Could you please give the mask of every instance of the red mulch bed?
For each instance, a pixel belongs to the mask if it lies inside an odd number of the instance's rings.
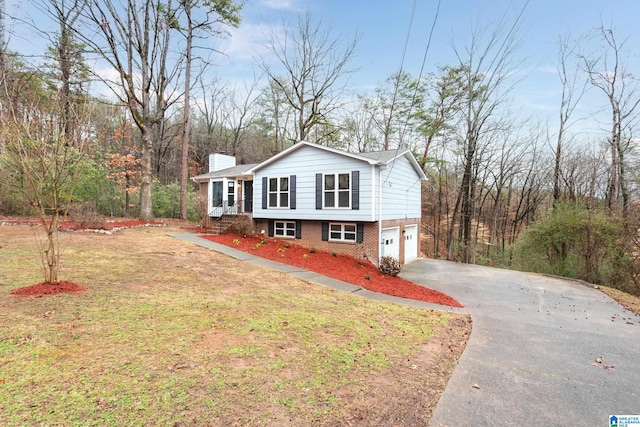
[[[59,281],[61,282],[50,283],[44,282],[38,283],[33,285],[12,290],[10,293],[17,296],[26,297],[30,296],[35,297],[40,297],[46,295],[65,293],[78,295],[82,293],[86,290],[85,286],[69,281]]]
[[[91,229],[99,229],[103,230],[112,231],[116,229],[140,227],[143,226],[161,226],[165,225],[161,222],[146,222],[136,219],[127,219],[123,220],[117,220],[113,221],[109,220],[99,224],[99,226],[93,227],[88,227]],[[78,225],[72,221],[65,221],[60,224],[60,229],[73,231],[87,229],[87,227],[82,227]]]
[[[43,282],[28,286],[12,290],[11,294],[24,297],[30,296],[35,297],[64,293],[79,295],[86,290],[86,286],[69,281],[61,281],[52,283]],[[120,219],[116,220],[108,220],[92,227],[82,227],[71,221],[62,221],[58,227],[62,230],[72,231],[83,230],[101,230],[112,231],[118,229],[139,227],[142,226],[164,226],[163,222],[146,222],[136,219]],[[0,217],[0,225],[29,225],[34,226],[43,224],[40,220],[32,218],[16,218]]]
[[[448,306],[462,308],[461,304],[454,299],[438,291],[427,288],[397,277],[382,274],[375,265],[366,260],[358,260],[351,256],[340,254],[333,256],[330,252],[320,251],[310,252],[310,249],[281,240],[254,236],[243,236],[234,234],[217,235],[201,235],[202,238],[253,254],[257,256],[316,272],[326,276],[357,285],[369,290],[389,295]]]
[[[95,223],[88,226],[80,224],[80,225],[72,221],[61,221],[59,224],[59,229],[68,231],[87,230],[101,230],[112,231],[116,229],[131,228],[145,226],[164,226],[164,222],[145,222],[138,219],[118,219],[116,220],[107,220]],[[30,225],[34,226],[43,224],[41,220],[30,217],[4,217],[0,216],[0,225]]]

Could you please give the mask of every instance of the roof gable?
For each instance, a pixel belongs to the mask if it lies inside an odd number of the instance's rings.
[[[287,156],[293,152],[301,149],[305,147],[311,147],[315,149],[321,150],[365,162],[371,165],[383,166],[388,164],[398,158],[403,156],[407,158],[410,162],[418,175],[424,180],[426,177],[409,149],[399,149],[360,153],[352,153],[306,141],[301,141],[252,168],[252,172],[259,170]]]

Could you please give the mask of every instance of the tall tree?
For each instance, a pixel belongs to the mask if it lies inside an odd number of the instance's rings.
[[[288,107],[288,100],[277,83],[271,79],[263,90],[258,102],[261,108],[261,115],[260,119],[265,127],[270,130],[271,138],[273,142],[272,153],[275,154],[285,149],[287,144],[297,143],[295,134],[290,133],[290,124],[293,120],[292,115],[292,109]]]
[[[585,93],[586,85],[586,81],[581,83],[578,79],[579,76],[577,64],[570,68],[570,59],[575,56],[573,51],[570,46],[568,38],[560,38],[558,45],[559,50],[558,55],[559,60],[558,73],[562,88],[560,103],[559,120],[556,141],[553,181],[553,195],[554,207],[560,200],[561,195],[560,180],[561,166],[563,147],[565,145],[566,133],[571,124],[571,119],[573,112]]]
[[[407,72],[400,71],[387,78],[384,85],[376,90],[376,123],[383,140],[382,149],[386,150],[390,149],[392,145],[399,146],[407,145],[410,133],[419,126],[417,119],[425,101],[426,89],[424,83],[415,79]]]
[[[240,21],[239,12],[242,7],[232,0],[180,0],[180,7],[184,17],[184,24],[180,24],[178,19],[173,25],[184,35],[186,41],[185,54],[185,68],[181,146],[180,177],[180,219],[187,219],[187,195],[188,173],[188,152],[190,141],[190,132],[191,128],[190,117],[190,101],[192,57],[194,48],[193,44],[194,38],[202,37],[206,34],[220,35],[222,31],[216,26],[237,26]]]
[[[479,161],[478,157],[482,143],[486,141],[485,136],[489,131],[493,120],[499,113],[499,108],[506,100],[506,96],[512,87],[510,81],[518,64],[514,62],[514,54],[518,44],[515,33],[524,8],[510,27],[503,20],[495,29],[488,31],[477,28],[473,31],[469,45],[465,50],[454,49],[459,62],[457,68],[461,70],[459,78],[464,94],[460,104],[460,112],[462,119],[461,137],[463,157],[463,173],[457,202],[454,213],[459,214],[460,230],[461,261],[467,263],[472,261],[472,226]],[[450,228],[450,236],[452,235],[456,214]],[[451,256],[451,247],[452,239],[449,239],[449,256]],[[486,34],[486,40],[482,38]]]
[[[67,137],[69,143],[73,143],[74,139],[80,137],[76,134],[77,121],[75,116],[78,105],[82,103],[85,96],[89,79],[89,72],[84,57],[84,45],[78,41],[74,28],[86,4],[86,0],[38,0],[36,5],[54,20],[58,27],[57,31],[51,34],[37,27],[38,23],[33,24],[35,29],[45,34],[50,40],[48,51],[51,56],[51,65],[52,83],[56,85],[59,95],[60,109],[62,113],[60,125]]]
[[[122,104],[127,106],[136,125],[140,131],[141,157],[140,220],[151,221],[153,217],[151,187],[153,175],[152,158],[154,144],[152,128],[161,123],[167,110],[172,106],[176,99],[170,92],[170,84],[176,78],[178,60],[171,61],[170,41],[172,18],[173,20],[171,0],[164,4],[155,0],[128,0],[122,3],[111,0],[88,0],[88,6],[83,14],[84,28],[78,29],[77,33],[85,44],[118,74],[114,80],[103,75],[99,76],[102,82],[107,85]]]
[[[608,140],[611,156],[610,180],[607,193],[607,203],[610,210],[614,208],[618,198],[617,193],[622,197],[622,214],[626,219],[630,202],[630,196],[627,179],[627,156],[631,141],[630,134],[636,124],[638,106],[640,102],[640,80],[628,70],[626,59],[629,55],[626,49],[628,37],[619,42],[613,29],[601,26],[595,32],[594,38],[603,43],[602,51],[591,54],[585,54],[581,56],[584,67],[589,77],[591,85],[605,95],[609,105],[611,117],[611,126]]]
[[[464,75],[464,68],[445,66],[439,68],[439,75],[435,76],[432,80],[431,86],[429,91],[430,97],[429,105],[419,109],[416,113],[418,120],[418,129],[425,139],[422,155],[419,160],[420,164],[424,167],[427,161],[430,149],[433,143],[434,138],[443,132],[446,128],[453,128],[453,124],[451,123],[458,108],[458,104],[464,99],[465,94],[460,76]]]
[[[296,141],[307,139],[316,125],[328,125],[334,112],[342,106],[342,97],[346,83],[345,76],[354,70],[349,68],[349,63],[354,56],[357,43],[357,37],[348,40],[343,44],[344,38],[334,34],[331,28],[323,28],[320,22],[314,23],[310,12],[299,16],[296,27],[285,25],[283,37],[278,37],[275,32],[270,34],[267,49],[275,56],[277,64],[270,64],[266,58],[262,58],[260,65],[269,79],[285,98],[288,106],[294,110],[296,115]]]

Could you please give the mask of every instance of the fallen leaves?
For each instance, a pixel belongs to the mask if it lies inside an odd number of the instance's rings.
[[[603,369],[609,371],[615,369],[615,366],[611,365],[604,364],[604,357],[598,357],[594,360],[596,361],[592,364],[595,366],[602,366]]]

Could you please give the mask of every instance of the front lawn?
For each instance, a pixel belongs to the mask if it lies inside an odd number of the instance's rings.
[[[83,283],[88,289],[80,295],[62,294],[37,298],[12,296],[9,291],[42,281],[35,241],[37,226],[0,226],[0,425],[155,425],[425,425],[463,349],[470,330],[470,320],[464,316],[381,303],[313,285],[284,274],[248,264],[167,236],[171,227],[126,230],[110,235],[69,232],[60,234],[64,248],[60,279]]]

